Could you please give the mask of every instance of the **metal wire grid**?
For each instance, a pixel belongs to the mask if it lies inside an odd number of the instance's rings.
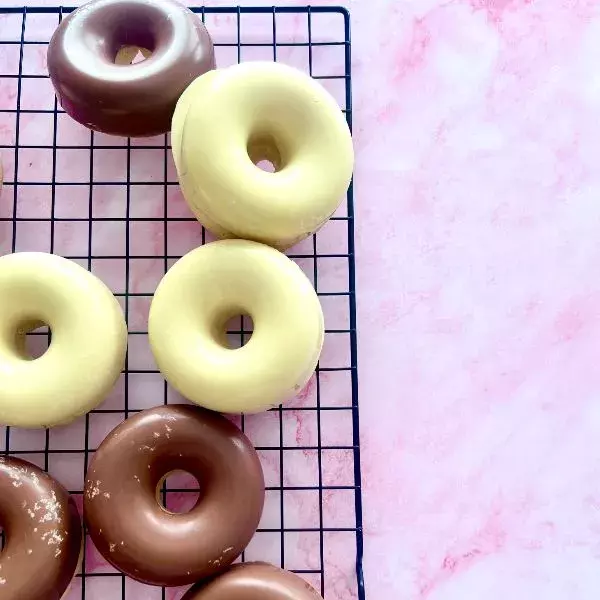
[[[47,45],[49,39],[31,40],[26,35],[28,19],[33,15],[56,15],[57,24],[73,7],[0,8],[0,15],[19,16],[20,34],[13,39],[0,40],[0,46],[15,45],[19,47],[18,72],[0,74],[0,85],[10,79],[16,80],[15,108],[0,107],[0,114],[15,114],[14,144],[3,144],[0,149],[14,149],[14,178],[5,182],[5,197],[12,185],[12,215],[0,217],[0,225],[9,223],[10,252],[22,250],[17,241],[20,221],[49,223],[49,251],[54,253],[56,225],[61,222],[81,222],[87,225],[87,254],[66,256],[85,265],[91,271],[95,259],[125,259],[125,290],[115,295],[123,299],[126,319],[130,325],[130,299],[150,295],[130,290],[130,268],[133,259],[161,259],[164,273],[179,255],[169,254],[167,246],[168,224],[179,221],[195,221],[190,217],[168,216],[168,191],[173,182],[168,181],[169,138],[165,135],[163,144],[133,144],[129,138],[125,146],[96,146],[93,131],[88,146],[59,145],[57,139],[59,115],[63,113],[55,98],[53,109],[26,109],[21,107],[23,82],[28,79],[48,79],[46,74],[26,74],[23,68],[24,48],[30,44]],[[316,532],[319,536],[319,569],[291,569],[300,574],[317,576],[322,595],[326,595],[328,573],[325,565],[324,536],[329,532],[352,532],[356,537],[356,584],[353,590],[335,591],[326,598],[365,598],[362,571],[362,525],[356,337],[353,186],[348,191],[345,214],[331,219],[347,224],[347,253],[318,253],[318,235],[312,237],[312,251],[288,255],[296,260],[312,259],[312,279],[321,299],[338,296],[348,301],[348,328],[326,330],[326,335],[348,334],[350,364],[340,367],[317,367],[314,383],[315,407],[281,407],[271,410],[278,415],[279,435],[278,443],[279,479],[276,485],[268,485],[266,490],[279,493],[280,526],[276,528],[259,528],[259,532],[280,534],[280,566],[286,567],[286,533]],[[350,19],[346,9],[335,7],[306,7],[255,8],[243,7],[193,8],[205,21],[208,15],[234,17],[235,39],[232,43],[216,43],[215,47],[232,47],[237,53],[237,62],[241,61],[243,47],[252,45],[271,49],[273,61],[278,59],[278,49],[285,47],[305,47],[308,52],[308,72],[317,79],[338,79],[344,82],[345,112],[348,124],[352,127]],[[84,447],[80,449],[52,449],[50,429],[44,432],[43,449],[11,448],[11,428],[5,428],[3,454],[18,454],[31,460],[36,456],[43,456],[39,466],[52,473],[50,462],[53,455],[82,454],[84,473],[94,450],[90,443],[91,415],[116,413],[124,418],[139,410],[130,406],[130,375],[157,371],[130,367],[131,346],[124,370],[123,384],[124,406],[120,409],[97,408],[85,417]],[[142,181],[135,184],[163,187],[163,215],[159,217],[136,217],[131,215],[132,155],[139,149],[162,150],[164,155],[162,181]],[[70,186],[80,186],[81,182],[57,181],[57,155],[61,149],[89,150],[89,172],[86,217],[61,217],[56,214],[57,189],[68,193]],[[286,492],[307,490],[318,493],[318,528],[289,528],[284,523]],[[318,464],[318,481],[316,485],[292,486],[284,484],[284,466],[286,451],[316,452]],[[311,411],[316,414],[317,444],[287,447],[284,438],[284,414],[290,411]],[[92,244],[93,224],[100,221],[125,221],[125,255],[95,255]],[[345,490],[353,492],[355,523],[353,527],[327,527],[324,523],[324,494],[331,490]],[[157,255],[131,255],[130,224],[137,222],[163,223],[164,252]],[[19,150],[52,148],[52,181],[23,181],[19,179]],[[330,450],[348,450],[352,452],[354,482],[349,485],[328,485],[323,478],[323,453]],[[126,181],[96,181],[94,174],[94,150],[126,149]],[[125,216],[119,219],[93,216],[94,191],[98,185],[126,187]],[[28,113],[51,114],[53,128],[51,146],[19,143],[21,118]],[[322,443],[323,415],[339,411],[352,411],[352,442],[347,445],[326,445]],[[50,217],[19,217],[18,204],[23,187],[50,185]],[[328,372],[342,372],[350,378],[351,404],[347,406],[323,406],[321,377]],[[347,260],[347,289],[340,291],[319,291],[319,260],[327,258]],[[344,74],[318,76],[313,73],[314,49],[318,46],[341,46],[344,52]],[[264,15],[270,19],[273,39],[267,43],[246,44],[241,37],[242,21],[246,15]],[[315,15],[337,13],[343,16],[343,38],[324,41],[313,41],[313,21]],[[306,41],[283,41],[277,37],[278,20],[283,14],[305,19]],[[82,599],[86,599],[86,580],[92,577],[120,578],[121,598],[126,599],[126,577],[112,572],[86,572],[86,549],[79,578]],[[244,319],[239,319],[239,326],[228,332],[243,344],[250,332]],[[198,493],[198,488],[168,488],[164,485],[163,500],[167,506],[169,493]],[[45,348],[50,341],[48,332],[35,333]],[[163,382],[163,402],[168,403],[168,386]],[[146,335],[146,330],[134,331],[130,327],[129,336]],[[82,489],[71,489],[71,494],[81,499]],[[258,451],[273,451],[273,446],[257,447]],[[207,232],[202,228],[202,243],[207,242]],[[242,416],[238,422],[246,430],[246,419]],[[164,600],[168,592],[164,587],[160,593]]]

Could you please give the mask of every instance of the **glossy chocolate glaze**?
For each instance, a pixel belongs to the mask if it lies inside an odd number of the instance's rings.
[[[78,9],[65,18],[54,33],[49,45],[47,59],[49,73],[61,105],[73,119],[94,130],[115,135],[132,136],[151,136],[169,131],[173,112],[178,98],[191,81],[215,67],[214,50],[209,34],[198,16],[174,0],[94,0]],[[147,50],[152,54],[143,61],[133,64],[114,64],[121,48],[134,46]]]
[[[155,585],[176,586],[189,584],[214,575],[231,564],[247,545],[258,526],[264,503],[264,479],[258,456],[246,436],[230,422],[219,414],[195,407],[183,405],[170,405],[143,411],[125,421],[112,431],[99,447],[88,470],[84,496],[84,515],[91,537],[101,554],[115,567],[138,581]],[[165,475],[175,470],[183,470],[195,476],[201,488],[199,501],[188,514],[176,514],[169,512],[157,502],[156,489]]]
[[[82,525],[75,503],[63,487],[38,467],[20,459],[0,456],[0,522],[6,535],[6,545],[0,555],[0,599],[5,600],[25,600],[42,598],[46,600],[59,600],[67,589],[76,571],[82,546]]]
[[[207,583],[200,582],[194,586],[183,596],[181,600],[318,600],[322,598],[314,588],[301,578],[290,572],[265,563],[245,563],[232,566],[226,572]]]

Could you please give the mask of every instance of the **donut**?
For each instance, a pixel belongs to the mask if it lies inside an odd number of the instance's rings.
[[[282,249],[288,248],[320,228],[335,211],[344,197],[351,179],[354,159],[351,135],[343,114],[333,97],[315,80],[298,70],[282,64],[266,62],[248,62],[211,72],[196,79],[186,90],[177,104],[172,123],[172,140],[173,156],[184,197],[197,219],[219,237],[251,239]],[[274,173],[263,171],[256,165],[263,160],[270,161],[275,169]]]
[[[0,424],[30,428],[48,427],[68,423],[97,406],[113,387],[124,365],[127,342],[127,328],[119,303],[103,282],[76,263],[55,255],[36,252],[23,252],[0,257]],[[44,325],[49,326],[52,336],[49,348],[40,358],[32,359],[25,347],[26,334]]]
[[[323,600],[314,588],[303,579],[290,572],[265,563],[255,562],[257,563],[246,563],[232,566],[226,572],[207,583],[200,582],[188,590],[180,600]]]
[[[148,328],[150,346],[160,371],[169,383],[185,397],[197,404],[221,412],[257,412],[281,404],[306,384],[315,369],[323,343],[324,327],[322,310],[317,296],[310,282],[297,265],[283,254],[268,246],[247,240],[222,240],[204,245],[190,252],[175,263],[160,282],[151,303]],[[225,333],[227,320],[239,314],[249,315],[253,319],[254,330],[248,342],[242,348],[230,349]]]
[[[4,549],[0,553],[0,599],[5,600],[31,600],[41,598],[45,600],[60,600],[74,577],[78,566],[83,540],[81,520],[74,501],[63,487],[50,476],[33,464],[16,458],[0,456],[0,523],[6,536]]]
[[[230,565],[244,549],[256,531],[264,505],[264,481],[260,462],[252,445],[241,431],[221,415],[189,405],[170,405],[142,411],[116,427],[100,445],[88,470],[84,494],[84,515],[92,540],[101,554],[118,570],[143,583],[164,586],[187,585],[214,575]],[[189,513],[177,514],[167,511],[157,500],[157,490],[166,476],[174,470],[186,471],[198,479],[201,491],[200,499]]]
[[[127,136],[150,136],[168,132],[178,97],[194,79],[215,67],[214,48],[210,37],[200,18],[175,0],[94,0],[77,9],[64,19],[53,34],[48,49],[47,60],[49,73],[59,101],[65,111],[74,119],[90,129],[109,134]],[[130,64],[139,47],[145,60],[134,64]]]

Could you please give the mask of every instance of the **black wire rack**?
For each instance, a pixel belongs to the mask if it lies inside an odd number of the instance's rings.
[[[211,239],[184,207],[174,174],[168,135],[144,139],[111,138],[76,127],[55,101],[45,67],[45,52],[52,31],[72,7],[0,8],[0,153],[4,166],[5,185],[0,200],[0,254],[29,250],[49,251],[71,258],[105,280],[122,304],[129,327],[129,349],[124,371],[113,393],[103,405],[68,427],[34,431],[0,427],[0,453],[15,455],[37,464],[63,482],[81,506],[84,475],[93,452],[107,432],[126,417],[149,406],[183,400],[162,380],[148,351],[146,322],[148,305],[159,279],[184,252]],[[263,463],[267,485],[266,509],[258,531],[241,560],[267,560],[300,574],[313,584],[327,600],[365,599],[361,557],[363,552],[356,335],[353,190],[351,186],[344,204],[321,231],[287,253],[311,278],[324,308],[327,329],[323,355],[312,381],[294,400],[265,414],[235,419],[255,445]],[[218,66],[254,59],[279,60],[305,70],[334,93],[352,127],[350,17],[343,7],[195,7],[214,37]],[[69,599],[121,598],[130,600],[179,597],[182,591],[138,585],[102,562],[88,538],[81,569],[68,594]],[[198,497],[197,483],[171,477],[163,487],[163,503],[174,511]],[[31,352],[41,354],[51,340],[49,331],[35,331],[28,340]],[[242,345],[252,332],[242,317],[230,327],[229,335]]]

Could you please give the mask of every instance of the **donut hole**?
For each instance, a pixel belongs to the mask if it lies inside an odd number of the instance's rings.
[[[15,345],[18,353],[26,360],[35,360],[46,354],[51,342],[51,329],[44,321],[33,320],[24,322],[18,326],[15,336]]]
[[[175,470],[162,477],[157,487],[156,493],[158,502],[162,507],[166,511],[173,514],[183,514],[188,513],[195,507],[199,500],[200,496],[200,486],[198,480],[191,474],[185,471]]]
[[[274,173],[280,171],[285,165],[284,154],[281,147],[273,135],[261,133],[251,136],[248,142],[247,149],[248,155],[251,161],[260,169],[265,172]]]
[[[241,311],[236,314],[229,314],[218,320],[213,335],[218,344],[225,348],[234,350],[243,347],[248,343],[252,336],[254,328],[254,324],[251,316]]]
[[[273,163],[268,160],[260,160],[256,165],[258,168],[266,172],[274,173],[276,171],[275,166]]]
[[[152,51],[147,48],[133,45],[122,45],[117,52],[114,59],[115,64],[120,65],[130,65],[140,63],[147,59],[152,55]]]

